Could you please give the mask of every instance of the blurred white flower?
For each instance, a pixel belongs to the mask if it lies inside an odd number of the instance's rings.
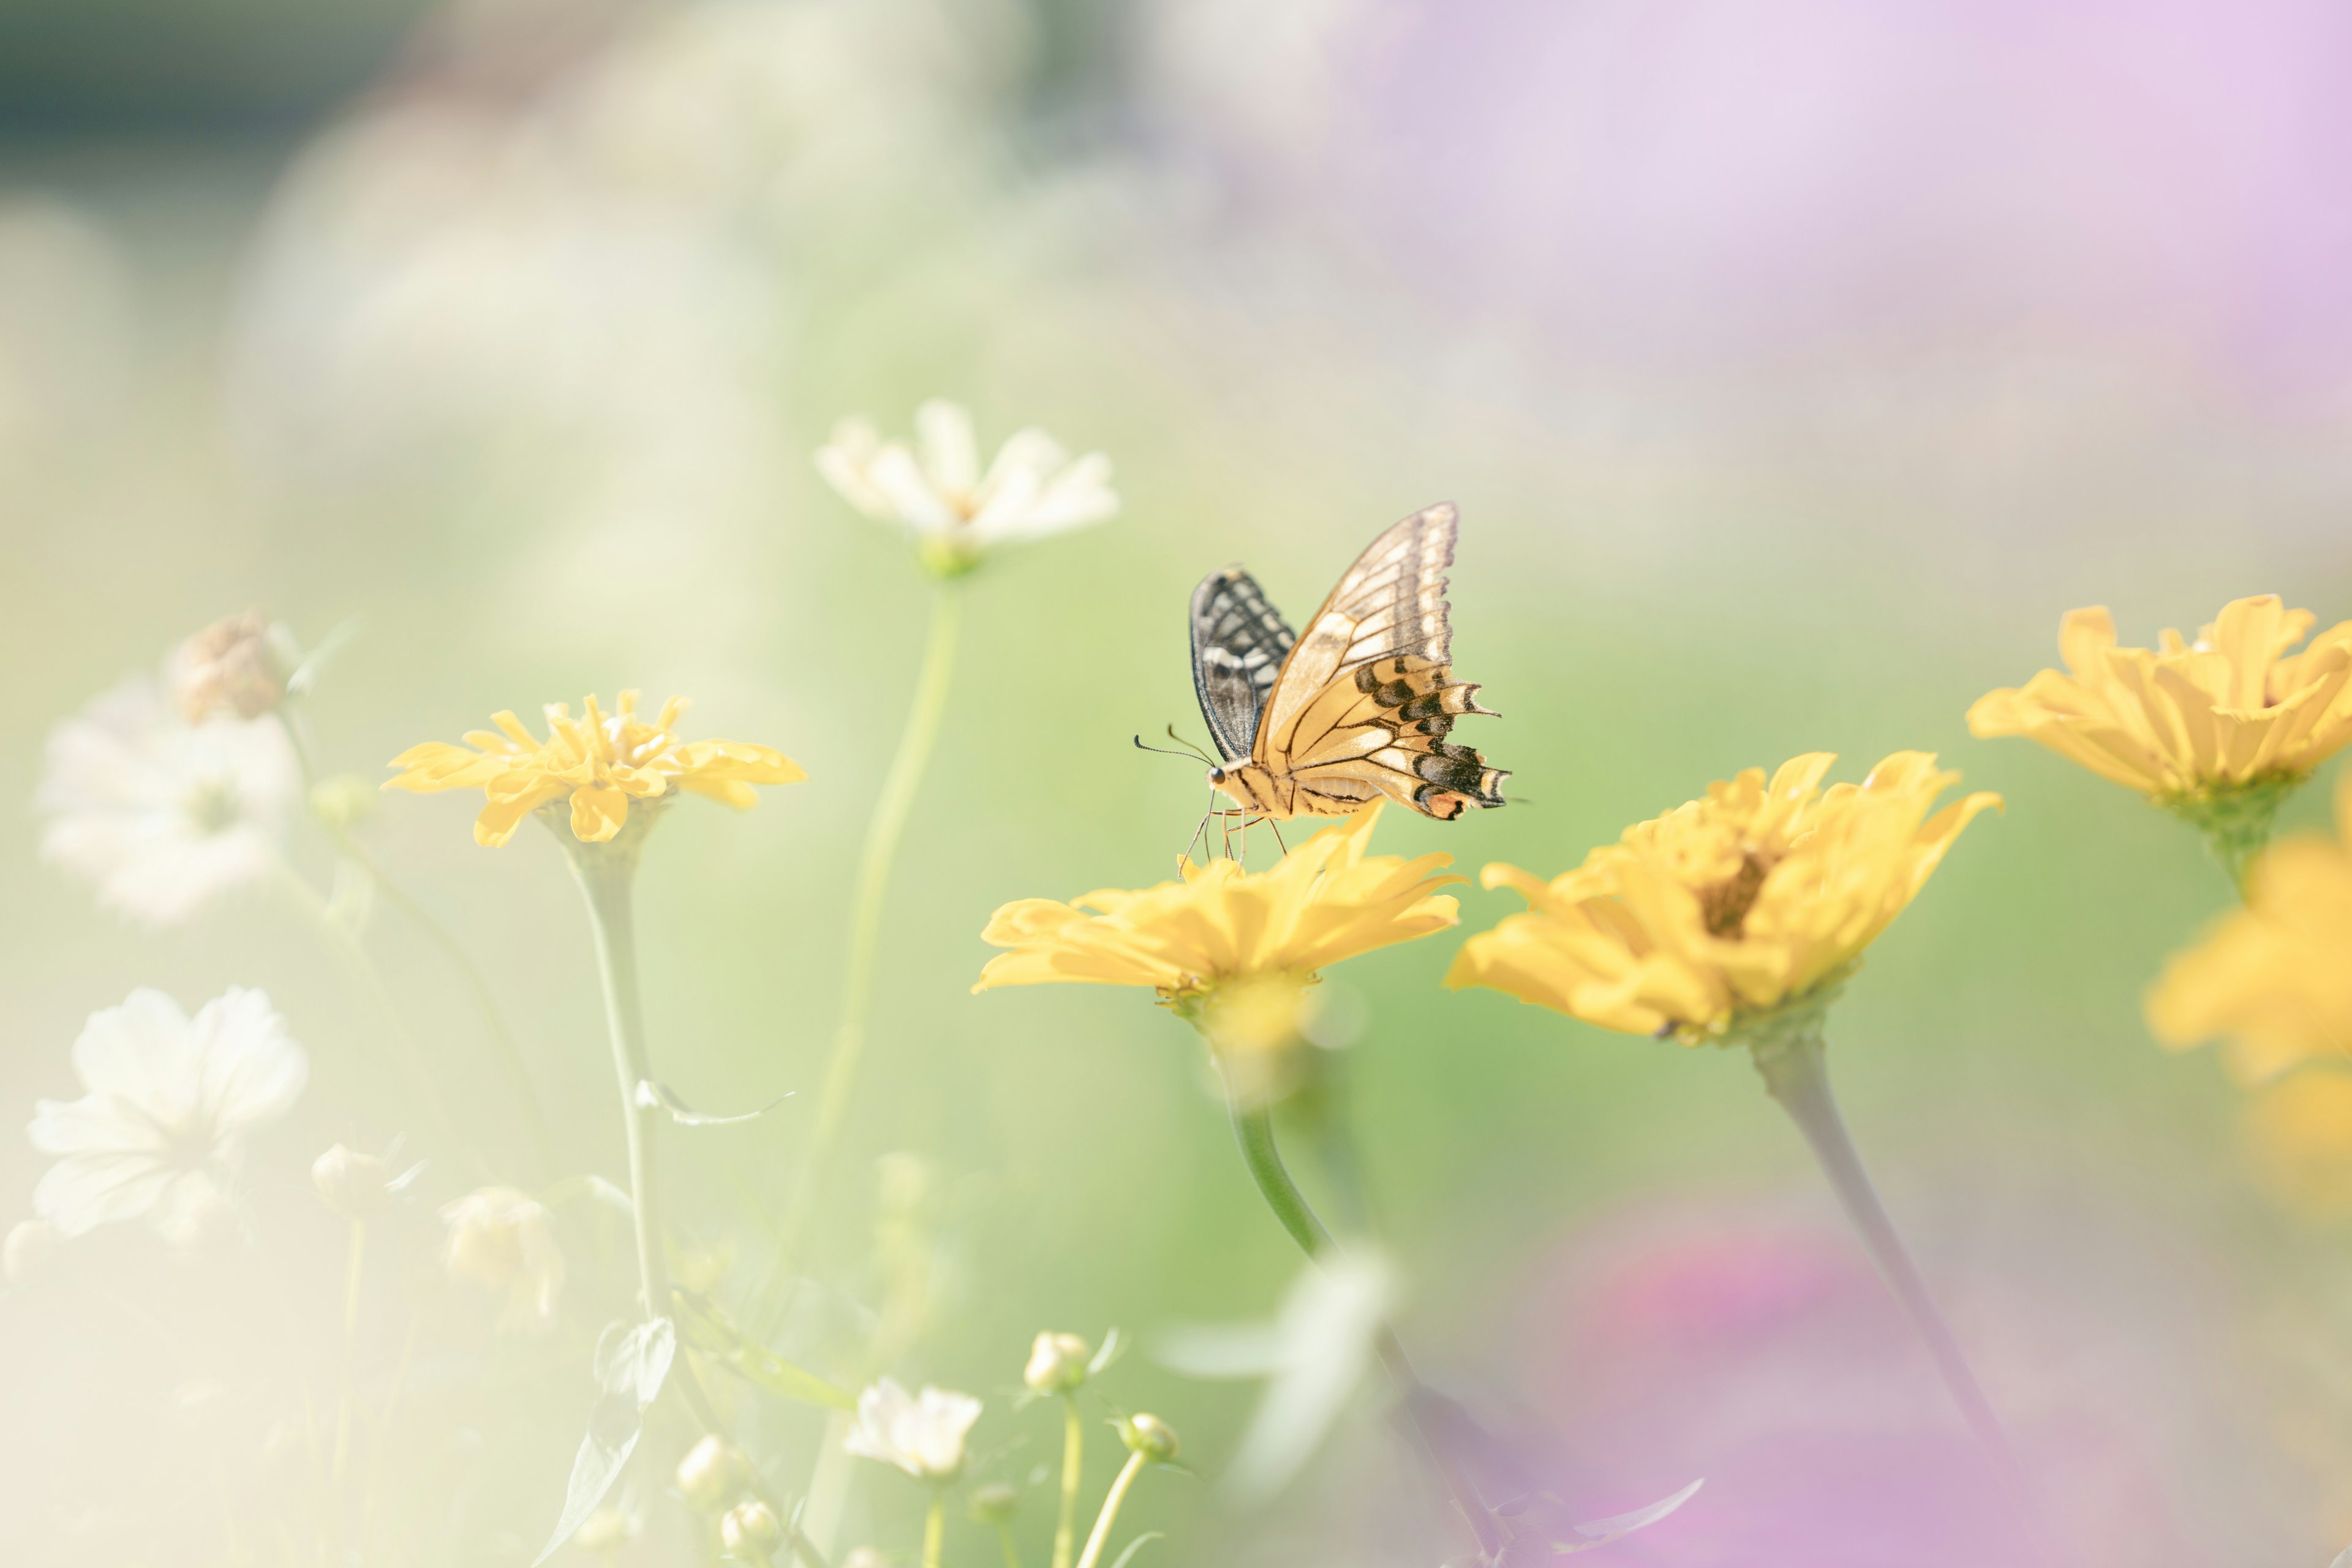
[[[447,1229],[443,1265],[450,1277],[471,1279],[507,1298],[498,1328],[507,1333],[541,1331],[551,1325],[565,1276],[564,1260],[555,1242],[549,1213],[543,1205],[517,1190],[493,1186],[478,1190],[446,1205],[440,1213]]]
[[[27,1285],[41,1277],[52,1267],[62,1244],[55,1228],[40,1219],[22,1220],[10,1228],[0,1247],[0,1278],[14,1285]]]
[[[888,1464],[920,1480],[944,1480],[960,1473],[966,1461],[965,1437],[983,1409],[980,1399],[928,1385],[915,1397],[886,1377],[864,1391],[859,1399],[856,1425],[843,1444],[848,1453]]]
[[[842,497],[868,516],[900,524],[913,534],[934,567],[969,567],[989,548],[1049,536],[1107,519],[1117,513],[1120,501],[1109,484],[1110,462],[1101,452],[1074,459],[1051,436],[1034,426],[1022,429],[1007,440],[982,473],[970,411],[953,403],[934,398],[917,409],[915,445],[883,441],[871,423],[856,416],[841,421],[814,458],[818,470]]]
[[[1157,1359],[1173,1370],[1201,1378],[1269,1380],[1247,1431],[1228,1468],[1224,1485],[1239,1497],[1255,1500],[1274,1494],[1297,1472],[1333,1426],[1372,1364],[1378,1335],[1395,1300],[1395,1273],[1386,1258],[1366,1249],[1338,1249],[1307,1266],[1289,1289],[1275,1321],[1244,1325],[1184,1327],[1167,1331],[1158,1346]]]
[[[97,698],[50,732],[35,806],[47,818],[41,839],[41,857],[95,884],[101,906],[127,918],[159,926],[184,921],[218,895],[271,875],[290,811],[300,797],[299,768],[290,743],[275,720],[217,716],[194,725],[185,721],[152,680],[133,677]]]
[[[227,1188],[248,1133],[284,1116],[308,1080],[308,1060],[263,992],[235,987],[204,1005],[193,1020],[163,992],[142,988],[121,1005],[93,1014],[72,1047],[73,1066],[88,1093],[73,1101],[39,1100],[29,1131],[35,1148],[60,1157],[35,1188],[35,1213],[64,1237],[79,1236],[105,1222],[146,1217],[175,1246],[193,1247],[230,1216]]]

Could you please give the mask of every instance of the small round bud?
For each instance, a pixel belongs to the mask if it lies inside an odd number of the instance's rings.
[[[752,1500],[737,1504],[721,1518],[719,1532],[722,1545],[729,1554],[765,1563],[783,1542],[783,1529],[775,1512],[764,1502]]]
[[[29,1219],[18,1222],[6,1234],[5,1244],[0,1244],[0,1271],[10,1284],[27,1285],[47,1272],[54,1263],[60,1247],[60,1237],[53,1227],[42,1220]]]
[[[310,790],[310,806],[321,822],[332,828],[346,829],[353,827],[372,815],[378,803],[379,791],[367,782],[352,774],[336,774],[320,780]]]
[[[1120,1437],[1129,1451],[1154,1462],[1165,1462],[1172,1458],[1179,1450],[1178,1437],[1172,1428],[1153,1415],[1139,1413],[1122,1419],[1118,1425]]]
[[[1018,1511],[1020,1494],[1016,1488],[1005,1483],[992,1483],[974,1489],[968,1498],[969,1510],[973,1521],[985,1524],[1000,1524],[1009,1521]]]
[[[888,1561],[879,1551],[869,1546],[861,1546],[852,1550],[840,1563],[839,1568],[889,1568]]]
[[[391,1174],[383,1161],[336,1143],[317,1159],[311,1169],[313,1183],[327,1205],[343,1218],[356,1222],[375,1218],[389,1206]]]
[[[688,1503],[704,1513],[716,1513],[731,1506],[738,1499],[751,1470],[748,1457],[738,1447],[714,1433],[699,1439],[678,1463],[676,1472],[677,1489]]]
[[[1024,1373],[1024,1383],[1030,1390],[1041,1394],[1063,1394],[1075,1390],[1087,1381],[1092,1350],[1084,1339],[1073,1333],[1046,1331],[1038,1333]]]
[[[637,1515],[618,1505],[604,1505],[594,1510],[583,1523],[572,1538],[573,1546],[591,1552],[612,1552],[637,1539],[643,1533],[644,1522]]]

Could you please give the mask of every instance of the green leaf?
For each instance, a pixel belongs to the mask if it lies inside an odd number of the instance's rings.
[[[1136,1537],[1112,1563],[1111,1568],[1124,1568],[1140,1549],[1146,1543],[1164,1538],[1163,1532],[1150,1531]]]
[[[690,1343],[751,1384],[782,1398],[831,1409],[854,1410],[857,1403],[856,1394],[779,1356],[738,1329],[714,1302],[698,1294],[677,1289],[673,1293],[686,1311],[684,1321]]]
[[[644,1412],[660,1394],[677,1352],[677,1331],[670,1319],[657,1318],[633,1327],[617,1321],[608,1326],[597,1348],[593,1371],[601,1389],[572,1471],[562,1511],[546,1546],[532,1562],[535,1568],[567,1544],[607,1494],[642,1436]]]

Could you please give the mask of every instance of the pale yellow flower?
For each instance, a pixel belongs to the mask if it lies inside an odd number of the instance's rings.
[[[2044,668],[2021,688],[1992,690],[1973,704],[1967,718],[1979,737],[2027,735],[2102,776],[2167,803],[2273,780],[2298,779],[2352,740],[2352,620],[2337,624],[2291,655],[2317,620],[2310,610],[2285,610],[2276,595],[2234,600],[2190,643],[2167,628],[2157,649],[2118,647],[2113,618],[2104,606],[2073,610],[2063,619],[2059,645],[2069,673]]]
[[[637,692],[625,689],[612,716],[605,715],[592,694],[576,720],[562,703],[545,708],[551,736],[543,742],[532,736],[510,710],[493,715],[498,731],[468,731],[462,745],[434,742],[410,748],[388,764],[404,771],[383,786],[420,793],[480,787],[488,798],[475,825],[476,840],[488,847],[506,844],[525,816],[543,806],[568,800],[572,832],[581,842],[600,843],[615,837],[627,820],[630,800],[666,800],[674,786],[745,810],[758,802],[754,785],[796,783],[807,776],[798,765],[772,749],[731,741],[682,741],[672,731],[687,702],[674,696],[649,722],[636,715]]]
[[[2264,1086],[2246,1102],[2240,1131],[2258,1181],[2276,1196],[2315,1217],[2339,1218],[2352,1213],[2352,1072],[2315,1064]]]
[[[1232,859],[1184,864],[1181,879],[1138,890],[1098,889],[1065,903],[1035,898],[999,908],[982,933],[983,941],[1013,950],[990,960],[973,988],[1064,982],[1149,986],[1180,1008],[1207,1007],[1231,1014],[1240,1035],[1286,1037],[1297,994],[1325,966],[1373,950],[1425,936],[1458,923],[1456,899],[1434,890],[1463,879],[1432,874],[1451,858],[1436,853],[1412,859],[1365,853],[1381,807],[1379,803],[1311,836],[1269,871],[1252,874]]]
[[[2166,1045],[2182,1049],[2216,1037],[2227,1038],[2229,1066],[2242,1081],[2262,1081],[2311,1058],[2352,1058],[2352,773],[2338,784],[2336,805],[2340,841],[2307,835],[2279,842],[2252,865],[2244,907],[2227,915],[2196,945],[2172,958],[2147,1000],[2149,1027]]]
[[[1843,974],[1917,893],[1966,825],[2000,797],[1978,792],[1936,812],[1935,801],[1959,775],[1937,769],[1933,754],[1906,751],[1885,758],[1861,784],[1820,785],[1834,756],[1813,752],[1785,763],[1768,783],[1760,768],[1711,785],[1706,797],[1627,829],[1618,843],[1593,849],[1580,867],[1547,882],[1509,865],[1487,865],[1481,881],[1518,890],[1531,908],[1465,942],[1445,983],[1450,986],[1486,985],[1609,1028],[1640,1034],[1675,1033],[1687,1044],[1724,1039],[1738,1020],[1778,1007]]]
[[[450,1277],[469,1279],[506,1299],[499,1326],[501,1332],[541,1331],[551,1326],[566,1274],[564,1260],[555,1241],[550,1215],[543,1205],[516,1189],[492,1186],[478,1190],[446,1205],[440,1213],[447,1230],[443,1262]]]

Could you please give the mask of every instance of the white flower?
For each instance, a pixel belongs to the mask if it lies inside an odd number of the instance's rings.
[[[856,1425],[843,1445],[848,1453],[895,1466],[918,1479],[941,1481],[958,1474],[966,1463],[965,1439],[983,1408],[980,1399],[928,1385],[915,1397],[886,1377],[864,1391],[859,1399]]]
[[[161,926],[181,921],[224,891],[263,879],[273,871],[289,815],[300,796],[299,769],[290,743],[276,721],[221,715],[190,725],[148,679],[133,678],[107,691],[51,731],[36,805],[47,819],[41,839],[41,857],[94,883],[101,905],[125,917]]]
[[[452,1278],[471,1278],[494,1292],[504,1291],[508,1300],[498,1326],[501,1332],[538,1331],[550,1326],[565,1277],[565,1264],[554,1239],[549,1213],[543,1205],[518,1190],[493,1186],[478,1190],[446,1205],[440,1214],[447,1227],[443,1266]]]
[[[1010,437],[982,474],[969,410],[936,398],[917,409],[915,445],[882,441],[873,426],[860,417],[843,420],[814,458],[819,472],[850,503],[870,517],[899,523],[913,533],[935,565],[970,566],[989,548],[1051,535],[1107,519],[1118,511],[1120,500],[1109,485],[1110,460],[1098,452],[1074,459],[1049,434],[1032,426]]]
[[[189,1019],[173,998],[142,987],[119,1006],[93,1013],[72,1048],[73,1066],[87,1093],[77,1101],[38,1101],[29,1131],[35,1148],[61,1157],[41,1179],[33,1196],[36,1215],[68,1237],[104,1223],[146,1217],[174,1245],[192,1246],[229,1215],[228,1184],[241,1158],[245,1136],[287,1113],[307,1081],[308,1060],[263,992],[232,987]]]

